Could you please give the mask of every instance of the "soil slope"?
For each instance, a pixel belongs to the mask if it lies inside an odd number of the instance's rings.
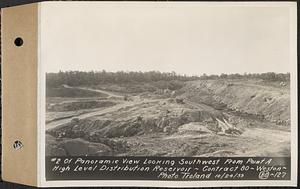
[[[288,87],[279,87],[275,82],[271,85],[258,80],[201,80],[188,82],[181,88],[177,90],[159,90],[130,94],[117,94],[110,92],[108,87],[104,90],[99,90],[86,86],[77,88],[82,91],[105,94],[107,97],[100,99],[106,102],[111,102],[110,106],[97,107],[88,111],[79,110],[75,112],[64,111],[65,117],[57,117],[54,110],[46,112],[57,119],[49,120],[46,125],[47,142],[46,147],[47,155],[110,155],[121,156],[125,155],[146,156],[290,156],[290,99]],[[56,99],[58,104],[65,102],[64,98]],[[85,102],[74,97],[72,103],[78,101]],[[79,108],[88,106],[75,106]],[[76,86],[71,88],[76,91]],[[90,98],[95,100],[94,96]]]

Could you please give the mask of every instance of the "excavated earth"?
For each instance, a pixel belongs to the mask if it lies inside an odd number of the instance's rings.
[[[165,90],[150,91],[137,94],[114,94],[105,89],[106,98],[96,99],[92,96],[90,100],[74,98],[70,101],[70,97],[53,101],[53,97],[46,99],[52,102],[52,106],[47,110],[46,137],[46,155],[64,156],[68,155],[75,156],[81,155],[98,156],[104,155],[123,156],[290,156],[290,99],[289,88],[280,86],[275,83],[271,85],[260,80],[247,81],[237,80],[202,80],[186,82],[185,86],[175,91]],[[86,87],[79,90],[91,90],[96,93],[97,90]]]

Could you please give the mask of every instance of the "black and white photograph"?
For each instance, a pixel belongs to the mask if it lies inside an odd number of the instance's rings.
[[[191,3],[178,2],[154,3],[129,2],[119,3],[78,3],[53,3],[41,4],[41,14],[40,59],[42,63],[44,90],[44,128],[46,176],[50,180],[136,180],[259,180],[288,180],[295,174],[292,170],[295,155],[296,123],[295,104],[296,76],[294,6],[288,3]],[[225,165],[225,167],[205,167],[206,162],[213,165]],[[181,174],[171,172],[180,165]],[[72,174],[68,171],[70,162],[74,167]],[[123,161],[121,165],[113,161]],[[224,171],[225,176],[217,173]],[[232,174],[235,170],[241,173]],[[262,165],[270,167],[258,167]]]
[[[1,177],[5,182],[37,187],[165,187],[169,188],[230,187],[298,187],[298,138],[297,11],[297,3],[292,1],[280,2],[259,2],[149,1],[41,1],[28,3],[11,1],[4,6],[0,2],[1,36],[1,138]]]

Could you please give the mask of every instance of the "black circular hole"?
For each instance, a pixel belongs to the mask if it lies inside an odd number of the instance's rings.
[[[17,37],[14,42],[15,45],[19,47],[23,45],[24,42],[22,38],[18,37]]]

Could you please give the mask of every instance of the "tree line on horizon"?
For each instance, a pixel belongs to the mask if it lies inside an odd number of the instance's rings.
[[[206,80],[207,79],[242,79],[249,78],[261,79],[269,81],[289,81],[290,77],[290,73],[276,73],[272,72],[262,73],[227,74],[213,75],[208,75],[204,74],[200,76],[192,76],[176,74],[175,72],[164,72],[154,71],[140,72],[134,71],[126,72],[122,71],[114,72],[108,72],[104,70],[100,71],[91,71],[87,72],[83,71],[60,71],[57,73],[46,73],[46,79],[47,87],[56,87],[65,84],[72,86],[89,85],[94,85],[106,83],[118,83],[143,82],[171,81],[177,80],[178,81]]]

